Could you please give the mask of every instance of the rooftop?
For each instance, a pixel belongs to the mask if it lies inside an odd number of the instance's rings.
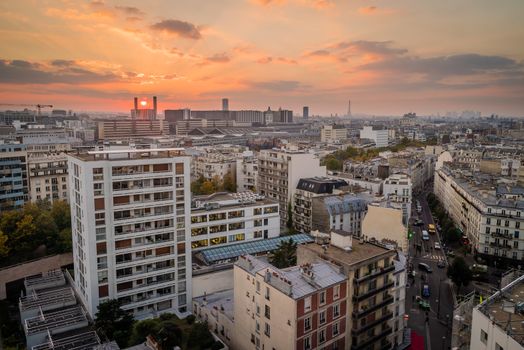
[[[342,213],[347,213],[359,211],[363,211],[367,210],[367,203],[364,199],[351,195],[344,195],[342,196],[331,196],[324,198],[324,204],[328,212],[332,215],[336,215]]]
[[[287,295],[295,299],[298,299],[333,285],[343,282],[348,278],[340,273],[338,268],[326,262],[321,262],[299,266],[295,266],[285,269],[279,269],[270,264],[250,255],[240,256],[237,266],[253,274],[258,274],[263,275],[266,282]]]
[[[230,320],[234,320],[234,292],[233,288],[228,290],[222,291],[194,298],[193,301],[197,302],[202,305],[205,304],[208,309],[214,309],[222,311]]]
[[[315,243],[310,243],[300,246],[299,249],[306,249],[314,252],[322,259],[334,262],[338,265],[345,265],[347,266],[356,265],[360,263],[374,258],[378,258],[382,256],[391,256],[395,255],[395,251],[374,243],[362,241],[354,238],[351,250],[350,252],[332,245],[322,245]]]
[[[27,319],[24,324],[24,328],[27,335],[50,331],[55,333],[82,327],[87,326],[88,320],[85,311],[79,306],[76,306],[50,312],[43,312],[38,316]]]
[[[277,204],[277,202],[266,197],[249,191],[245,191],[243,192],[232,193],[226,192],[218,192],[208,195],[194,196],[192,199],[192,213],[203,211],[215,210],[223,208],[228,208],[241,207],[255,205],[264,205]]]
[[[94,346],[100,345],[100,340],[95,331],[91,331],[79,334],[78,334],[63,338],[57,338],[52,335],[50,339],[46,343],[38,345],[32,347],[32,350],[72,350],[70,349],[79,350],[92,350]]]
[[[83,153],[78,152],[77,154],[70,153],[70,155],[81,160],[86,161],[115,160],[128,159],[139,159],[162,158],[170,158],[185,155],[184,148],[152,148],[154,149],[146,148],[142,149],[129,148],[125,149],[110,149],[94,151],[90,151]]]
[[[66,305],[72,305],[76,304],[76,299],[73,290],[69,287],[65,287],[67,288],[53,289],[40,292],[33,291],[33,293],[26,296],[20,298],[20,310],[22,311],[31,309],[42,308],[45,310],[47,308],[57,308]]]
[[[479,311],[489,318],[495,324],[520,344],[524,346],[524,275],[511,283],[487,299],[477,307]]]
[[[332,193],[334,189],[346,186],[348,186],[347,182],[341,179],[336,179],[324,177],[312,177],[310,178],[304,178],[300,179],[297,185],[297,189],[319,194],[326,193]]]
[[[249,254],[258,254],[267,253],[277,249],[281,242],[291,239],[298,244],[313,242],[313,238],[306,234],[294,234],[296,235],[285,236],[233,244],[221,247],[203,249],[196,253],[205,263],[210,264],[237,258],[242,255]]]

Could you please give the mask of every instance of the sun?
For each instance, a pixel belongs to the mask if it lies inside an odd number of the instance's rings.
[[[141,102],[140,100],[140,105],[143,107],[147,106],[147,101],[143,100]]]

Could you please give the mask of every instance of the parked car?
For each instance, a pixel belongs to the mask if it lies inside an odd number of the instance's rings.
[[[424,286],[423,284],[422,295],[422,296],[428,298],[430,295],[429,285],[425,284]]]
[[[424,222],[422,220],[418,219],[414,222],[415,227],[416,226],[423,226],[424,224]]]
[[[440,250],[441,248],[440,243],[439,242],[435,242],[434,248],[437,250]]]
[[[418,265],[419,269],[420,269],[429,273],[433,272],[432,271],[431,267],[428,264],[424,263],[419,263]]]

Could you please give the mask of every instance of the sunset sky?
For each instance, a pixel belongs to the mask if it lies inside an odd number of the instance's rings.
[[[453,110],[478,109],[484,114],[495,113],[524,116],[524,0],[456,0],[452,1],[408,0],[165,0],[131,1],[9,0],[0,2],[0,103],[52,104],[57,108],[94,111],[130,111],[133,96],[158,96],[160,110],[168,108],[219,109],[221,97],[229,97],[231,109],[289,108],[301,115],[302,105],[308,105],[312,114],[345,113],[349,97],[354,113],[393,115],[413,111],[419,114],[442,113]]]

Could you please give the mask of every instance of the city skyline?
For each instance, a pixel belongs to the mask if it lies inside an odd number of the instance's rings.
[[[128,112],[132,107],[132,96],[159,96],[159,110],[174,108],[220,109],[220,98],[228,97],[230,110],[247,109],[287,108],[299,114],[303,106],[309,106],[311,115],[345,115],[351,98],[353,114],[397,115],[412,111],[422,114],[435,114],[453,110],[480,110],[484,116],[494,113],[524,116],[524,53],[519,43],[524,42],[524,30],[519,18],[524,9],[524,2],[507,0],[504,6],[487,1],[462,1],[450,4],[417,2],[301,0],[248,0],[215,2],[168,1],[86,2],[49,1],[44,4],[31,1],[8,2],[0,5],[2,21],[0,28],[4,38],[0,60],[0,101],[4,103],[48,103],[64,109]]]

